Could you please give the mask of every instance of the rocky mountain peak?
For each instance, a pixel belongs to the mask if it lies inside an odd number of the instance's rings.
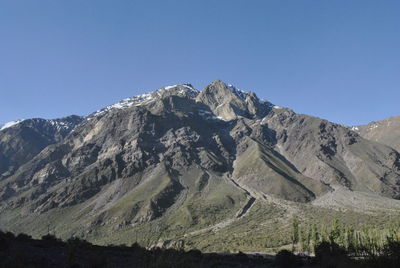
[[[229,121],[241,117],[252,118],[265,116],[271,109],[272,105],[268,102],[260,100],[254,92],[247,92],[225,83],[220,80],[216,80],[202,90],[196,99],[196,100],[205,104],[210,107],[214,114],[223,119]]]
[[[214,99],[218,102],[224,102],[237,98],[244,100],[246,99],[250,92],[246,92],[237,88],[234,86],[230,84],[226,84],[226,83],[220,80],[215,80],[210,84],[203,89],[202,93],[206,95],[210,95],[210,98],[214,97]]]
[[[247,92],[239,89],[232,85],[227,84],[220,80],[215,80],[201,91],[194,88],[191,84],[187,83],[168,86],[159,89],[149,93],[143,94],[128,98],[99,110],[88,116],[86,120],[90,120],[95,117],[102,116],[112,111],[126,109],[135,106],[145,106],[154,104],[157,100],[161,100],[173,96],[189,99],[207,105],[216,116],[227,121],[242,117],[250,118],[263,117],[272,109],[273,105],[269,102],[258,98],[254,92]]]

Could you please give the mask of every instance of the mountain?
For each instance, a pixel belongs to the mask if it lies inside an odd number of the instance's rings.
[[[298,114],[289,109],[276,106],[265,100],[260,100],[254,93],[242,91],[221,81],[214,81],[200,92],[188,84],[171,86],[125,100],[95,112],[83,119],[77,117],[67,132],[50,131],[51,121],[42,120],[43,127],[22,127],[38,120],[26,120],[0,132],[2,143],[1,152],[7,160],[0,183],[0,224],[3,228],[37,235],[47,233],[50,227],[61,237],[79,235],[97,243],[129,243],[135,241],[146,243],[156,242],[160,239],[169,240],[186,239],[190,247],[212,248],[210,240],[216,237],[215,233],[228,235],[230,228],[239,228],[235,237],[257,235],[258,228],[277,228],[277,217],[285,221],[300,211],[314,214],[335,215],[329,206],[340,203],[341,210],[357,201],[347,199],[349,195],[363,201],[373,200],[379,206],[383,203],[389,209],[398,210],[400,194],[400,154],[388,146],[365,139],[349,128],[310,116]],[[20,151],[23,157],[16,157],[5,145]],[[34,134],[24,135],[18,134],[28,130]],[[17,137],[18,143],[13,146],[12,137]],[[286,228],[287,224],[281,222],[279,226]],[[235,243],[230,236],[231,244]]]
[[[41,119],[40,118],[24,120],[19,120],[7,123],[0,129],[0,178],[9,176],[14,173],[17,168],[30,160],[42,150],[49,145],[57,143],[63,140],[74,128],[77,125],[84,119],[78,116],[70,116],[64,118],[51,120]]]
[[[391,117],[380,121],[370,123],[366,125],[358,126],[351,128],[358,133],[363,137],[367,139],[381,143],[389,146],[400,152],[400,115],[395,117]]]

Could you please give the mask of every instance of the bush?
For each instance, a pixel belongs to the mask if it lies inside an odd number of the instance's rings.
[[[236,260],[239,262],[244,263],[248,261],[248,256],[242,252],[240,250],[236,255],[235,253]]]
[[[42,238],[40,238],[44,241],[53,242],[62,242],[61,239],[57,238],[55,235],[49,234],[45,234],[47,235],[42,236]]]
[[[29,235],[22,233],[21,233],[17,235],[17,239],[23,241],[28,241],[32,239],[33,238]]]
[[[76,237],[73,237],[67,240],[68,252],[68,266],[71,267],[78,265],[76,262],[77,262],[76,256],[78,251],[79,250],[84,247],[87,247],[91,245],[90,243],[84,240],[82,240]]]
[[[4,251],[8,250],[11,244],[15,237],[14,234],[13,234],[9,232],[5,233],[0,231],[0,251]]]
[[[191,249],[193,250],[190,250],[187,252],[186,253],[189,257],[194,259],[196,260],[200,260],[204,257],[203,256],[201,251],[196,249]]]
[[[335,268],[344,267],[351,267],[353,266],[351,261],[347,254],[347,251],[334,242],[322,242],[316,246],[315,251],[315,259],[316,263],[323,267]]]
[[[377,265],[377,267],[388,267],[386,268],[393,267],[400,267],[400,242],[390,241],[384,246],[382,256],[379,256],[377,260],[376,259],[376,263],[379,263],[380,266]],[[384,264],[385,266],[382,265]]]
[[[383,250],[383,255],[388,258],[395,261],[400,262],[400,242],[395,242],[389,241],[385,246]]]
[[[71,247],[79,248],[80,247],[90,247],[92,244],[89,242],[85,240],[81,239],[77,237],[72,237],[67,240],[67,243],[70,248]]]
[[[280,268],[291,268],[298,267],[301,263],[299,259],[290,251],[286,250],[282,250],[278,252],[275,257],[275,265]]]

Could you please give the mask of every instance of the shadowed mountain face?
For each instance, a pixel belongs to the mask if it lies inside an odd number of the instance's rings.
[[[74,117],[74,123],[64,133],[50,127],[49,121],[36,119],[24,121],[0,132],[1,149],[2,165],[0,207],[2,215],[0,223],[5,224],[13,221],[18,228],[35,218],[44,218],[62,226],[62,235],[72,235],[78,229],[90,232],[100,229],[116,232],[161,218],[176,229],[191,226],[202,227],[236,217],[243,217],[257,198],[270,198],[300,202],[309,202],[333,190],[332,186],[339,185],[349,189],[394,198],[400,198],[400,170],[399,153],[387,146],[366,140],[347,128],[318,118],[297,114],[289,109],[274,106],[267,101],[261,100],[254,94],[241,91],[220,81],[215,81],[200,92],[188,84],[167,87],[150,93],[127,99],[91,114],[83,120]],[[60,223],[60,214],[64,219],[73,218],[73,222]],[[42,122],[41,128],[34,125],[35,121]],[[27,135],[21,133],[29,131]]]
[[[392,117],[380,121],[374,122],[369,123],[369,124],[355,127],[351,128],[358,133],[363,137],[367,139],[381,143],[389,146],[400,152],[400,116]]]

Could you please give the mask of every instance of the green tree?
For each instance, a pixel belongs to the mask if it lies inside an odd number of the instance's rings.
[[[311,224],[308,229],[308,231],[306,237],[306,249],[307,249],[306,251],[309,255],[311,251],[311,242],[313,231]]]
[[[299,249],[303,252],[305,252],[307,250],[306,245],[306,236],[305,231],[301,228],[299,228],[299,237],[300,247]]]
[[[331,243],[335,243],[335,241],[339,238],[340,234],[340,227],[339,222],[337,218],[334,218],[333,222],[332,220],[332,226],[329,235],[329,240]]]
[[[320,241],[320,235],[317,228],[316,224],[313,224],[312,227],[312,235],[311,240],[312,238],[312,244],[314,252],[315,252],[315,248]]]
[[[350,252],[354,252],[355,250],[355,232],[353,228],[352,227],[348,227],[346,230],[346,234],[347,250]]]
[[[297,217],[294,217],[292,223],[292,234],[291,238],[292,242],[292,251],[294,252],[296,248],[296,246],[299,241],[299,221]]]

